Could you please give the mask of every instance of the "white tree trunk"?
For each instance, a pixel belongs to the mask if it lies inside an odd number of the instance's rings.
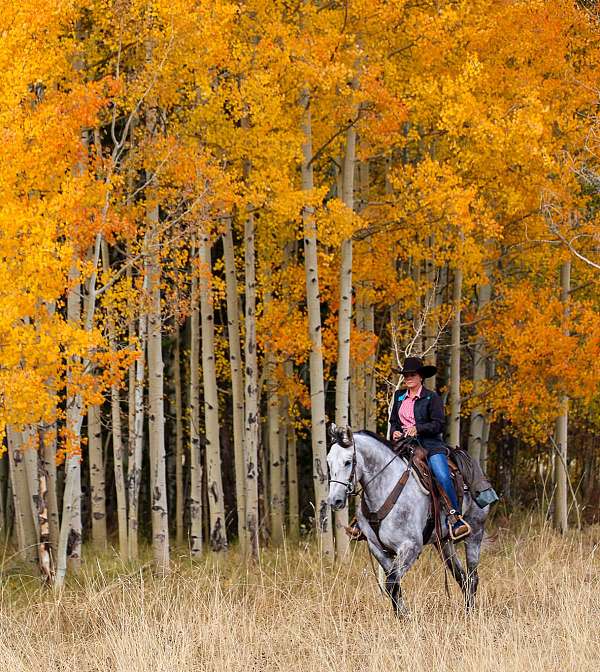
[[[286,462],[287,480],[288,510],[288,536],[291,541],[296,542],[299,538],[299,526],[300,522],[299,511],[298,472],[297,451],[297,447],[293,416],[289,398],[286,396],[283,401],[284,409],[284,423],[285,443],[287,447],[287,458]],[[293,377],[293,362],[287,360],[284,364],[285,374],[287,378]]]
[[[568,421],[569,399],[568,395],[562,395],[560,401],[560,413],[556,419],[555,440],[558,453],[555,460],[555,473],[556,487],[554,517],[555,528],[562,533],[566,532],[568,528],[567,482],[568,478],[567,467],[568,449]],[[565,322],[564,332],[569,334],[566,324],[569,312],[571,261],[564,261],[560,269],[561,297]]]
[[[257,559],[259,551],[258,467],[259,418],[258,399],[258,384],[256,330],[256,281],[255,258],[255,232],[253,215],[249,213],[245,222],[245,289],[246,297],[245,320],[245,342],[244,353],[246,377],[245,384],[245,423],[244,430],[245,462],[245,494],[246,516],[245,522],[246,548]]]
[[[440,294],[437,279],[437,271],[432,259],[426,259],[425,264],[425,273],[427,280],[427,289],[425,297],[425,304],[424,349],[426,353],[425,359],[426,363],[431,365],[436,366],[437,356],[436,341],[437,335],[437,308],[439,304]],[[433,376],[428,379],[428,387],[434,390],[436,389],[436,376]],[[433,246],[433,237],[431,237],[430,246]]]
[[[59,518],[57,494],[57,473],[56,460],[57,438],[57,427],[55,421],[50,427],[40,431],[42,445],[41,448],[41,455],[43,466],[47,479],[47,501],[49,532],[49,539],[54,565],[56,558],[59,534],[59,527],[60,523]]]
[[[219,404],[215,363],[214,334],[214,314],[213,310],[211,248],[209,237],[205,231],[200,231],[199,239],[200,281],[199,279],[202,332],[202,364],[204,391],[204,402],[206,437],[206,454],[207,488],[209,507],[209,533],[211,548],[214,552],[227,549],[227,541],[222,476],[220,445]]]
[[[245,509],[245,479],[244,456],[244,385],[242,367],[239,312],[240,312],[231,219],[226,217],[223,238],[223,243],[226,278],[226,290],[229,354],[232,386],[233,430],[235,470],[236,504],[237,509],[238,531],[241,547],[245,542],[246,536],[243,532],[246,518]]]
[[[376,355],[374,351],[368,358],[366,363],[365,384],[365,423],[368,430],[375,432],[377,428],[376,377],[375,373]],[[374,317],[375,315],[375,309],[372,304],[366,307],[365,330],[374,335],[375,327]]]
[[[200,314],[198,284],[198,278],[196,273],[193,274],[191,290],[190,343],[190,493],[190,549],[192,556],[197,557],[202,553],[203,545],[203,532],[202,528],[203,518],[203,465],[200,441],[200,380],[199,376],[200,360]]]
[[[267,415],[269,462],[269,503],[271,527],[271,541],[276,546],[282,544],[284,533],[284,516],[285,502],[282,492],[282,466],[280,433],[281,429],[279,416],[280,410],[279,396],[277,390],[277,382],[273,374],[275,363],[274,357],[270,353],[267,358],[268,380],[266,388],[267,394]]]
[[[32,563],[37,561],[37,534],[31,504],[24,459],[21,433],[15,430],[7,424],[6,430],[8,449],[10,476],[12,489],[14,512],[15,516],[14,520],[18,549],[22,558]]]
[[[482,447],[486,422],[485,411],[482,394],[483,384],[486,378],[486,367],[487,356],[483,336],[478,335],[473,349],[473,394],[478,395],[470,417],[468,452],[475,461],[481,462]],[[478,287],[478,314],[482,314],[491,299],[491,285],[487,283]]]
[[[342,242],[341,248],[339,309],[338,316],[338,349],[336,387],[336,400],[335,421],[337,426],[349,426],[350,347],[350,341],[352,314],[352,239],[348,238]],[[342,173],[342,200],[348,209],[354,210],[354,183],[356,148],[356,132],[352,125],[346,132],[346,145]],[[335,513],[335,535],[336,551],[339,558],[344,558],[348,556],[349,540],[344,528],[348,525],[348,507]]]
[[[324,387],[319,286],[316,226],[313,207],[306,205],[303,209],[304,242],[307,301],[311,347],[310,360],[310,379],[313,467],[313,477],[315,493],[315,517],[317,537],[323,554],[327,557],[333,558],[333,541],[331,531],[329,508],[326,501],[328,493],[326,450],[325,401]],[[302,187],[304,191],[310,192],[314,189],[312,159],[312,132],[309,94],[304,93],[301,102],[304,114],[302,124],[303,136]]]
[[[461,310],[462,288],[462,270],[457,268],[454,273],[453,298],[453,314],[451,330],[450,386],[450,408],[448,434],[450,447],[455,447],[460,445],[460,412],[461,408],[460,385],[461,341]]]
[[[119,553],[122,559],[126,559],[128,555],[128,539],[127,493],[126,489],[124,465],[124,452],[121,413],[120,394],[118,385],[114,383],[111,387],[111,418],[112,430],[113,464],[116,495],[119,545]],[[109,344],[112,350],[116,350],[116,344],[114,320],[109,313],[108,323]],[[110,261],[108,244],[103,240],[102,252],[104,272],[110,271]]]
[[[104,551],[107,545],[106,509],[105,478],[105,471],[103,455],[101,420],[101,410],[99,405],[93,405],[88,408],[87,416],[88,420],[88,447],[92,533],[92,544],[97,550]]]
[[[119,547],[119,553],[122,558],[127,558],[128,554],[128,537],[127,532],[128,528],[127,505],[127,495],[125,483],[124,462],[120,401],[119,388],[115,385],[111,385],[111,408],[112,430],[113,456],[115,485],[116,491],[118,525]]]
[[[128,468],[128,496],[129,500],[128,523],[128,556],[130,560],[135,560],[138,556],[139,499],[140,483],[141,483],[144,431],[144,387],[146,363],[146,358],[148,319],[146,314],[141,314],[138,320],[139,356],[136,362],[133,400],[134,404],[133,436],[130,441]],[[146,268],[145,273],[143,292],[147,292],[148,280],[148,273]]]
[[[154,207],[149,213],[150,239],[148,262],[148,289],[150,297],[150,306],[148,316],[148,374],[149,438],[150,460],[150,483],[152,518],[152,544],[154,565],[157,572],[164,575],[169,571],[169,545],[166,476],[166,463],[164,425],[164,368],[162,348],[161,299],[161,274],[158,225],[158,208]]]
[[[81,394],[73,387],[71,368],[67,373],[67,400],[66,423],[69,440],[69,449],[65,462],[65,485],[63,495],[63,507],[56,566],[56,588],[62,588],[68,565],[74,572],[80,567],[82,525],[81,524],[81,474],[80,435],[82,404]],[[69,291],[67,297],[67,321],[75,326],[80,324],[81,316],[80,285],[75,283]],[[89,313],[92,308],[90,302],[95,299],[95,277],[90,280],[90,294],[88,298],[88,316],[86,329],[91,320]],[[70,280],[73,284],[79,275],[74,265],[70,273]],[[99,252],[98,240],[95,252]],[[97,254],[93,257],[97,264]]]
[[[183,471],[185,460],[185,454],[183,448],[183,412],[182,391],[181,366],[180,327],[177,323],[175,333],[175,340],[173,357],[175,396],[176,430],[175,467],[176,489],[176,541],[178,545],[183,545],[185,533],[184,526],[184,488]]]

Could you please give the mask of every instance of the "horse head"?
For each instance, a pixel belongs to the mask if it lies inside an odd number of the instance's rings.
[[[332,423],[329,427],[329,433],[331,441],[331,446],[327,458],[329,473],[329,493],[327,502],[333,510],[339,510],[345,507],[347,503],[348,495],[355,490],[357,459],[353,434],[350,427],[338,427]]]

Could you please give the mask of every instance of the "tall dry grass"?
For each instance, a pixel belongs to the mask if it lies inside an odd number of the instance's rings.
[[[353,672],[360,670],[393,670],[426,671],[463,670],[471,672],[597,670],[600,651],[600,528],[561,538],[548,529],[525,524],[517,530],[500,530],[497,541],[483,553],[478,610],[473,615],[464,614],[457,588],[451,583],[451,600],[445,597],[441,564],[429,549],[405,579],[404,594],[412,615],[400,622],[377,590],[363,545],[356,549],[348,566],[326,568],[313,548],[265,553],[259,565],[245,565],[233,551],[223,563],[209,557],[199,564],[180,556],[169,579],[157,580],[144,568],[131,569],[108,559],[99,563],[90,559],[84,571],[60,597],[38,588],[35,580],[4,573],[0,598],[0,669],[15,672],[35,670],[110,671],[225,670],[229,671],[286,670]]]

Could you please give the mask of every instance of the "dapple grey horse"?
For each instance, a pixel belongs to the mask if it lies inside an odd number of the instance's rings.
[[[327,459],[330,476],[328,503],[333,510],[340,510],[347,505],[349,494],[356,491],[357,484],[361,484],[368,509],[372,511],[378,510],[408,467],[407,461],[394,453],[387,441],[366,430],[353,433],[350,428],[339,428],[333,425],[329,428],[332,442]],[[365,519],[359,505],[356,512],[361,530],[367,539],[369,550],[383,568],[386,578],[385,586],[397,615],[403,615],[406,611],[401,592],[400,581],[420,555],[425,543],[435,543],[435,533],[431,534],[429,540],[423,540],[430,513],[430,498],[412,471],[405,486],[389,514],[382,520],[377,535]],[[465,540],[467,567],[465,571],[452,542],[448,540],[446,520],[442,514],[442,534],[441,551],[445,562],[463,592],[467,609],[472,609],[478,584],[478,568],[485,521],[490,507],[482,509],[473,501],[469,493],[464,492],[462,515],[472,527],[472,534]]]

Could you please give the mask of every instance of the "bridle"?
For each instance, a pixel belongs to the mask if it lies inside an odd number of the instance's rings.
[[[346,489],[347,496],[354,496],[360,493],[356,493],[356,468],[357,464],[356,445],[354,437],[352,437],[352,458],[351,469],[348,481],[341,481],[334,479],[328,478],[329,483],[337,483],[343,485]]]
[[[360,490],[356,491],[356,467],[357,463],[356,448],[354,437],[352,439],[352,463],[350,475],[348,481],[341,481],[329,478],[328,483],[337,483],[345,486],[346,490],[347,496],[359,496],[375,479],[381,475],[394,460],[401,456],[396,452],[393,457],[373,476],[362,486]],[[415,442],[420,445],[420,443],[416,437],[411,437],[411,440],[407,443]],[[412,468],[411,463],[409,460],[408,468],[409,473]]]

